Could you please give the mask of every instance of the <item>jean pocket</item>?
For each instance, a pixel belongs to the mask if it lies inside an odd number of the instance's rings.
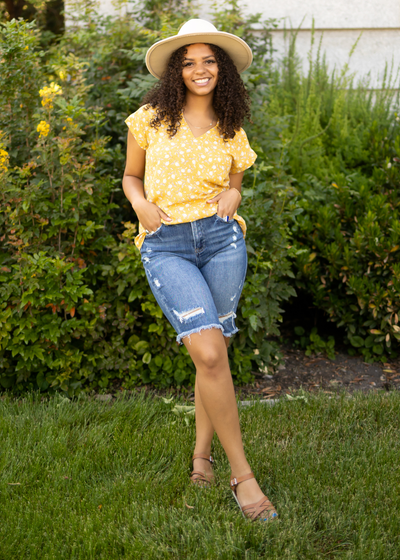
[[[215,218],[217,222],[218,221],[227,224],[225,223],[229,223],[226,218],[227,217],[223,218],[221,217],[217,214],[215,214]],[[231,219],[228,220],[231,221]]]
[[[148,234],[146,230],[146,238],[154,237],[155,236],[159,235],[164,224],[162,224],[153,232],[149,232]]]

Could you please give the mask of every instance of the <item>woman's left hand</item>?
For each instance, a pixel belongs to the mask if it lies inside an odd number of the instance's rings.
[[[219,217],[224,218],[229,217],[230,220],[233,217],[237,210],[240,204],[241,200],[241,195],[239,191],[235,188],[231,188],[206,201],[210,204],[217,203],[218,207],[217,213]]]

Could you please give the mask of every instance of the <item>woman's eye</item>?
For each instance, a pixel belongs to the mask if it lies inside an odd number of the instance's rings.
[[[193,62],[185,62],[187,63],[183,63],[183,67],[186,67],[193,66]],[[206,60],[205,63],[208,64],[215,64],[216,62],[215,60],[209,59],[211,60]]]

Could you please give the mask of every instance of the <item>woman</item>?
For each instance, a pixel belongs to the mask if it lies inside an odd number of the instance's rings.
[[[251,50],[245,42],[231,34],[220,32],[209,22],[197,19],[188,21],[175,36],[156,43],[149,50],[146,56],[147,68],[160,81],[144,99],[144,105],[126,120],[129,129],[126,167],[123,182],[124,191],[140,221],[139,234],[135,241],[140,251],[150,286],[162,310],[177,332],[177,340],[185,345],[196,367],[195,399],[196,419],[196,441],[191,479],[195,484],[208,485],[214,481],[210,451],[215,430],[232,466],[231,488],[243,515],[252,519],[269,519],[277,516],[275,509],[257,484],[244,453],[233,384],[229,366],[227,349],[230,337],[236,332],[235,313],[245,278],[247,263],[244,235],[246,230],[245,222],[236,212],[240,203],[243,172],[253,164],[256,157],[241,126],[245,117],[249,115],[249,98],[239,74],[250,66],[252,59]],[[146,188],[142,181],[146,170]]]

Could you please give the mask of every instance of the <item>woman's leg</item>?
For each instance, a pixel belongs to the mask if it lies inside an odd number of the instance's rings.
[[[196,431],[196,442],[194,452],[194,454],[201,453],[211,456],[211,446],[214,430],[212,423],[205,410],[202,402],[200,392],[198,388],[198,375],[196,375],[195,388],[195,409]],[[207,459],[198,458],[193,460],[193,471],[202,472],[208,477],[213,476],[213,471],[211,463]]]
[[[211,456],[211,445],[214,432],[214,428],[210,419],[204,408],[198,386],[198,377],[196,374],[195,389],[195,407],[196,429],[196,441],[194,453],[204,453]],[[199,458],[193,461],[194,470],[202,472],[209,476],[213,474],[212,466],[209,461]],[[227,348],[229,347],[230,338],[224,336],[224,341]]]
[[[193,240],[187,228],[196,229],[194,239],[198,245],[202,228],[191,224],[163,227],[158,234],[149,238],[142,246],[142,260],[151,289],[161,308],[171,324],[179,334],[178,341],[182,338],[194,362],[197,372],[198,393],[201,399],[199,436],[206,445],[211,444],[211,430],[207,426],[213,426],[230,461],[233,475],[238,477],[251,471],[244,454],[234,390],[229,367],[227,349],[221,329],[230,334],[234,333],[234,313],[243,283],[246,263],[246,254],[243,239],[235,222],[228,233],[233,238],[225,240],[229,250],[219,251],[214,261],[215,250],[211,247],[211,255],[202,253],[206,264],[199,269],[197,263],[198,255],[193,257]],[[256,482],[254,478],[238,485],[238,498],[243,506],[258,501],[263,495]],[[212,236],[212,244],[219,248],[218,231],[222,232],[219,226]],[[201,414],[202,407],[211,423],[202,422],[207,416]],[[219,292],[214,288],[220,286]]]
[[[213,426],[226,453],[231,466],[233,476],[238,477],[249,473],[251,469],[244,454],[237,407],[234,389],[228,361],[227,347],[221,331],[216,329],[210,329],[193,334],[182,339],[195,364],[197,372],[197,389],[201,399],[201,409],[205,411],[210,422],[209,426]],[[256,502],[262,498],[263,494],[254,478],[239,485],[237,489],[238,498],[242,506]],[[207,432],[201,428],[202,436]]]

